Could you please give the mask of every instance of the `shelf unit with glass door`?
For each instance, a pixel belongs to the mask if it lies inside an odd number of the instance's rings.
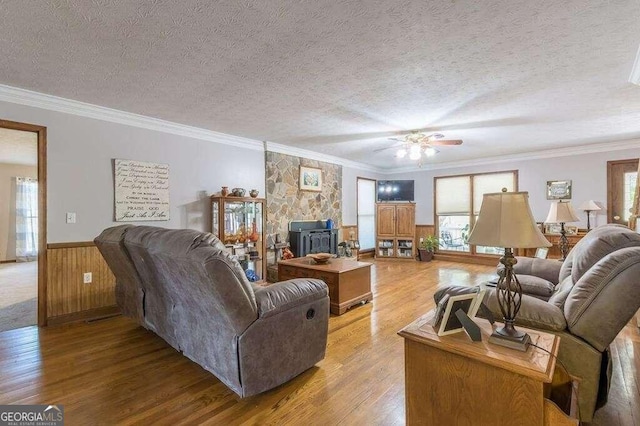
[[[213,195],[210,199],[211,205],[211,231],[225,246],[227,252],[239,262],[249,281],[259,282],[265,280],[266,275],[265,240],[264,235],[265,213],[265,199],[260,198],[238,197],[229,196],[223,197]]]

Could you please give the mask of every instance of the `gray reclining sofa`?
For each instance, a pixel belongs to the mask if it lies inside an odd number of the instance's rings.
[[[215,375],[241,398],[266,391],[288,381],[311,367],[324,358],[327,340],[329,309],[328,289],[323,281],[311,279],[296,279],[262,287],[249,282],[239,264],[225,253],[223,244],[212,234],[189,230],[170,230],[156,227],[123,225],[106,229],[94,241],[116,278],[116,300],[123,314],[135,319],[142,326],[155,332],[174,348]]]

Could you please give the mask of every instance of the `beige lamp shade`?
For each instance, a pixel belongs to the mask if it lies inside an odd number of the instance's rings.
[[[600,211],[601,209],[593,200],[589,200],[585,202],[579,207],[579,210],[586,211]]]
[[[577,216],[570,202],[564,202],[560,201],[551,204],[549,212],[547,217],[545,221],[547,223],[558,223],[577,222],[580,220]]]
[[[495,247],[514,248],[530,248],[549,247],[553,245],[546,239],[537,226],[533,217],[528,201],[528,192],[503,192],[484,194],[479,216],[468,240],[469,244]]]

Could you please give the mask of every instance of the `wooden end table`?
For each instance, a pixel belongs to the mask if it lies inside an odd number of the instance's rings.
[[[350,308],[357,304],[367,303],[373,299],[371,291],[371,264],[354,260],[339,258],[330,259],[328,264],[317,264],[311,258],[301,257],[278,262],[278,280],[282,281],[297,278],[314,278],[322,280],[328,285],[330,301],[330,313],[337,315],[342,315]]]
[[[440,337],[430,324],[433,314],[432,310],[397,333],[405,339],[405,401],[407,425],[456,424],[500,425],[577,425],[577,421],[566,415],[549,399],[560,338],[552,334],[517,327],[530,334],[533,343],[545,350],[530,346],[526,353],[488,343],[488,338],[492,331],[492,326],[488,321],[478,318],[474,320],[482,330],[482,342],[472,342],[465,332]]]

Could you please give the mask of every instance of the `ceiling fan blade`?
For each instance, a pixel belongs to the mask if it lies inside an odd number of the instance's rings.
[[[405,142],[405,139],[395,138],[388,138],[388,140],[396,141],[401,142]]]
[[[395,148],[397,148],[397,146],[390,146],[386,147],[373,150],[372,152],[379,152]]]
[[[430,145],[449,146],[460,145],[464,142],[461,140],[432,140],[427,143]]]

